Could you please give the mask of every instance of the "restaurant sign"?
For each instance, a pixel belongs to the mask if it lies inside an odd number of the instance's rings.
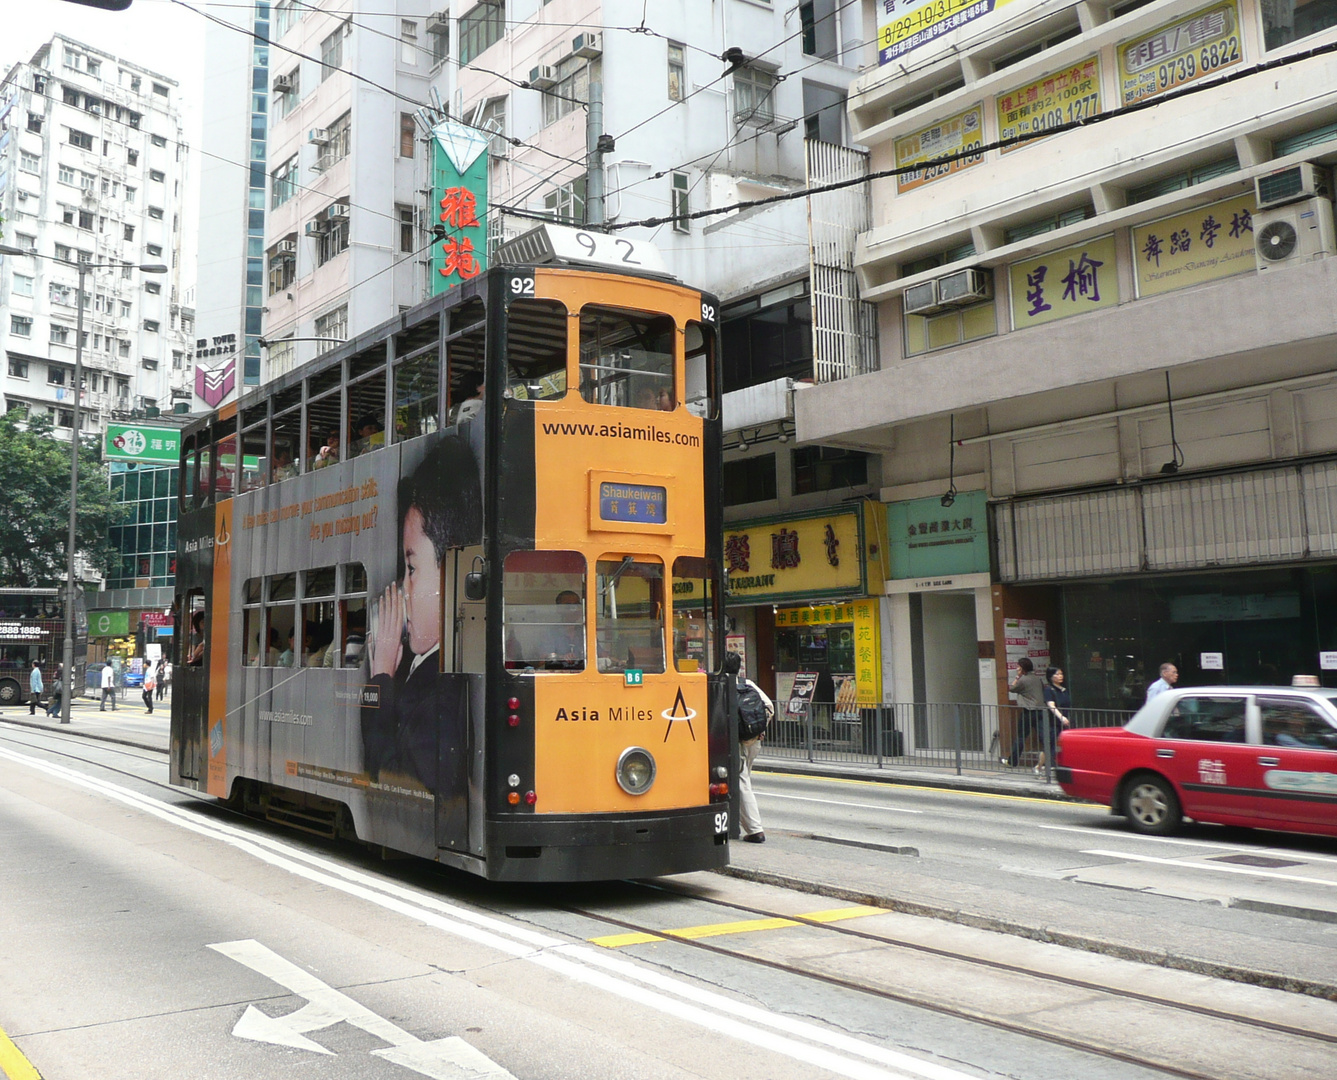
[[[729,599],[734,604],[774,602],[778,600],[855,596],[866,592],[861,511],[852,510],[806,517],[792,517],[736,524],[725,529],[724,552],[729,579]]]

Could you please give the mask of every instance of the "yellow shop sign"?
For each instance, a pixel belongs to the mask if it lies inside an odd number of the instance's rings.
[[[866,591],[861,514],[857,511],[844,511],[820,516],[739,523],[724,530],[724,561],[729,573],[729,595],[731,603],[772,602],[782,599],[806,599],[855,595]]]

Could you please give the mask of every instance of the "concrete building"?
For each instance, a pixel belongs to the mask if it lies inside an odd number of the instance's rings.
[[[0,269],[0,347],[6,354],[3,393],[6,409],[19,407],[51,413],[57,434],[69,435],[73,419],[77,262],[165,263],[166,275],[149,275],[132,268],[91,271],[86,277],[83,362],[86,370],[80,427],[86,435],[102,431],[110,420],[168,412],[192,378],[188,353],[193,313],[182,302],[182,209],[190,156],[183,140],[177,84],[166,76],[58,34],[27,61],[11,68],[0,85],[0,203],[6,243],[33,252],[32,257],[6,256]]]
[[[878,305],[881,370],[816,386],[798,398],[799,439],[879,454],[887,523],[889,701],[1006,703],[1006,669],[1024,653],[1065,666],[1077,706],[1136,707],[1162,660],[1177,662],[1184,683],[1288,683],[1294,673],[1320,673],[1321,653],[1337,648],[1337,472],[1336,271],[1330,169],[1337,153],[1337,3],[1275,4],[1246,0],[1138,0],[1123,4],[1014,1],[976,19],[974,7],[940,24],[914,1],[883,22],[880,60],[850,87],[849,118],[855,139],[872,147],[872,170],[903,170],[873,183],[873,225],[859,238],[856,259],[863,299]],[[994,142],[1107,113],[1109,119],[999,149]],[[917,745],[946,745],[948,732],[917,725]],[[871,35],[883,5],[868,3],[864,15]],[[972,737],[988,745],[988,720]],[[916,168],[951,153],[954,162]]]

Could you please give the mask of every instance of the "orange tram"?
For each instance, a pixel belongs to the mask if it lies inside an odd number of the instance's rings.
[[[728,861],[735,746],[724,674],[720,385],[717,300],[668,277],[646,245],[547,226],[506,246],[491,269],[198,420],[183,432],[176,585],[178,618],[172,712],[171,780],[293,826],[433,859],[498,881],[571,881],[659,875],[721,866]]]

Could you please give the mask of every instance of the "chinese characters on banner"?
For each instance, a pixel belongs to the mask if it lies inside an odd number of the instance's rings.
[[[1048,130],[1063,124],[1087,118],[1101,112],[1099,58],[1093,56],[1064,70],[1053,73],[1008,93],[998,95],[996,99],[999,139],[1004,140],[1020,135]],[[1004,154],[1032,145],[1037,139],[1002,148]]]
[[[1256,207],[1254,196],[1250,193],[1132,228],[1132,247],[1136,269],[1137,296],[1145,297],[1253,270],[1256,265],[1253,232],[1253,219]]]
[[[866,584],[859,511],[847,512],[794,520],[752,522],[731,527],[724,534],[724,562],[730,575],[729,592],[733,603],[772,601],[777,598],[816,598],[829,594],[862,592]]]
[[[481,274],[487,265],[487,236],[486,219],[488,200],[488,140],[486,134],[453,121],[445,121],[433,129],[433,175],[434,219],[427,222],[429,229],[440,230],[432,248],[431,293],[435,295]]]
[[[777,609],[775,613],[775,625],[780,628],[825,625],[853,624],[855,689],[851,700],[863,704],[875,704],[881,701],[880,626],[879,602],[876,597],[835,603]]]
[[[983,105],[978,105],[970,110],[944,119],[914,134],[895,140],[895,162],[898,169],[922,163],[983,145]],[[908,173],[899,175],[896,179],[898,193],[906,192],[981,163],[984,159],[982,153]]]
[[[1201,11],[1159,28],[1146,36],[1121,44],[1117,50],[1120,88],[1123,104],[1132,104],[1161,94],[1241,63],[1244,57],[1240,34],[1240,22],[1236,3],[1230,2]]]
[[[1117,306],[1119,300],[1114,236],[1109,235],[1061,250],[1040,255],[1010,266],[1009,272],[1014,330],[1041,324],[1098,309]]]
[[[877,0],[879,65],[889,63],[949,32],[1007,6],[1013,0]]]

